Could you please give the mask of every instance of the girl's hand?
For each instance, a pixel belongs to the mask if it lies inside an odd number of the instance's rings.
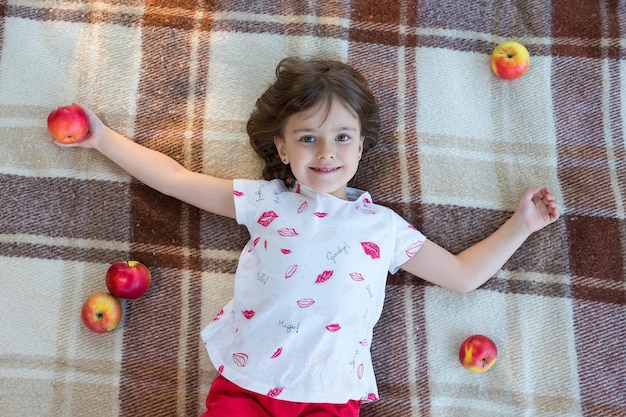
[[[91,109],[84,105],[79,103],[74,103],[86,112],[89,122],[89,130],[86,136],[78,142],[66,144],[53,140],[53,143],[61,147],[73,147],[96,148],[104,130],[107,128]]]
[[[558,219],[560,215],[557,204],[554,197],[550,192],[548,187],[538,187],[529,190],[523,195],[518,204],[515,214],[519,216],[526,226],[529,233],[535,232],[552,223]]]

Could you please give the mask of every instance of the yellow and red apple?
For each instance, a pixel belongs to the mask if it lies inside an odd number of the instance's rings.
[[[106,285],[111,294],[117,297],[125,299],[135,299],[140,297],[146,293],[151,283],[151,274],[148,268],[143,264],[137,261],[130,260],[113,263],[106,272]]]
[[[87,114],[77,104],[71,104],[73,105],[60,107],[50,113],[47,119],[47,129],[55,141],[66,144],[77,142],[81,140],[87,135],[89,128],[89,122]]]
[[[122,316],[122,309],[120,301],[110,293],[99,292],[93,294],[87,298],[83,304],[81,312],[81,318],[88,329],[97,333],[105,333],[111,331],[117,327],[121,320]]]
[[[496,361],[498,354],[496,344],[488,337],[483,335],[477,334],[468,337],[461,345],[459,353],[459,359],[462,365],[471,372],[482,373],[490,369]]]
[[[491,67],[494,74],[503,79],[508,80],[512,80],[520,77],[528,70],[530,63],[530,56],[528,51],[525,46],[518,42],[514,41],[506,41],[496,46],[492,53],[490,60]]]

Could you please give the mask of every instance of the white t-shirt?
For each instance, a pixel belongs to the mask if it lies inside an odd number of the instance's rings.
[[[282,400],[301,402],[345,403],[351,400],[373,401],[379,399],[370,353],[373,329],[381,314],[388,271],[393,273],[419,250],[425,239],[423,235],[393,211],[385,207],[373,204],[368,193],[348,188],[348,201],[298,185],[294,191],[288,190],[282,181],[234,180],[234,191],[237,222],[248,227],[251,238],[242,252],[235,276],[234,297],[202,332],[202,337],[214,366],[227,379],[245,389]]]

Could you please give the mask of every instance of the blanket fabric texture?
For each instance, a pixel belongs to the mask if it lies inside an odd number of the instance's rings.
[[[198,334],[231,297],[238,255],[249,237],[235,222],[180,203],[137,182],[95,150],[56,147],[46,131],[46,116],[56,107],[76,102],[90,106],[107,124],[139,143],[169,155],[191,170],[226,177],[260,178],[262,164],[249,146],[244,126],[257,98],[273,79],[277,62],[288,56],[336,58],[352,64],[368,78],[381,106],[382,130],[380,143],[365,156],[353,185],[371,192],[375,201],[394,209],[435,242],[456,253],[490,234],[510,216],[524,189],[547,184],[559,200],[562,216],[557,222],[530,237],[498,273],[479,289],[464,295],[440,288],[403,272],[388,277],[385,308],[372,347],[381,400],[362,407],[361,416],[626,416],[626,233],[625,212],[626,178],[626,3],[622,0],[593,1],[273,0],[1,0],[0,11],[0,416],[198,416],[215,372]],[[103,278],[111,262],[138,259],[152,270],[152,286],[143,298],[125,302],[121,327],[104,335],[92,333],[81,323],[80,307],[89,294],[107,289]],[[494,46],[507,39],[523,42],[532,56],[529,72],[515,81],[502,81],[492,73],[488,62]],[[499,347],[498,363],[485,374],[472,374],[459,365],[459,344],[470,334],[487,334]]]

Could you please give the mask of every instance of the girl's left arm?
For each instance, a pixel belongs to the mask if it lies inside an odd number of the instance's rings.
[[[491,235],[455,256],[430,240],[426,240],[424,244],[414,257],[402,265],[402,269],[425,280],[440,286],[460,292],[468,292],[480,286],[496,273],[532,233],[556,221],[559,217],[559,210],[554,198],[547,187],[539,187],[528,190],[520,200],[513,216]]]

